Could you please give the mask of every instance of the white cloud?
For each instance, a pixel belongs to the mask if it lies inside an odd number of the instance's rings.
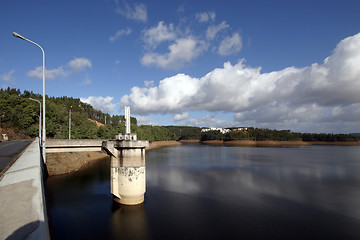
[[[132,30],[132,28],[131,30],[128,26],[126,29],[122,29],[117,31],[113,37],[112,35],[109,39],[109,41],[114,42],[119,38],[124,35],[126,36],[131,34]]]
[[[152,87],[154,85],[154,81],[144,81],[145,88],[146,87]]]
[[[215,19],[216,15],[214,11],[209,11],[211,12],[205,12],[197,13],[195,16],[197,20],[201,23],[205,23],[211,21],[215,21]]]
[[[59,66],[58,68],[52,69],[45,68],[45,78],[49,80],[50,79],[58,79],[62,77],[66,77],[74,73],[79,73],[77,72],[83,71],[87,68],[91,68],[92,64],[90,60],[86,58],[76,58],[68,62],[66,66],[67,70],[66,69],[65,71],[63,66]],[[27,73],[28,76],[34,78],[42,79],[43,69],[42,71],[42,66],[39,66],[32,70]]]
[[[175,114],[173,118],[175,122],[176,121],[180,121],[188,119],[189,115],[188,112],[183,112],[185,113]]]
[[[204,12],[196,14],[196,19],[201,22],[211,22],[211,25],[207,27],[206,33],[197,31],[191,28],[192,23],[187,24],[187,20],[183,19],[179,25],[167,24],[163,21],[159,21],[157,25],[143,30],[143,37],[145,53],[141,59],[141,63],[146,66],[154,66],[165,69],[179,69],[191,62],[206,51],[211,47],[221,55],[227,55],[234,54],[241,50],[242,46],[242,41],[241,36],[237,33],[235,33],[231,36],[224,39],[218,48],[214,46],[218,44],[218,42],[213,41],[221,31],[230,27],[225,21],[218,24],[214,24],[215,18],[215,12]],[[168,46],[169,52],[164,52],[164,46]]]
[[[144,37],[143,37],[146,44],[148,48],[154,49],[162,42],[176,39],[176,33],[175,33],[173,24],[169,24],[169,26],[166,26],[163,21],[160,21],[157,26],[149,29],[146,29],[142,32],[144,33]]]
[[[87,103],[94,107],[94,108],[102,111],[106,113],[113,113],[115,110],[116,104],[112,103],[112,101],[114,98],[109,96],[105,97],[103,97],[99,96],[99,97],[94,96],[90,96],[87,98],[80,98],[80,101]]]
[[[315,126],[324,131],[328,131],[332,128],[350,129],[350,126],[360,125],[360,96],[359,92],[360,86],[360,69],[357,65],[360,61],[360,33],[343,40],[337,45],[332,55],[325,59],[321,65],[316,63],[304,68],[289,67],[282,70],[265,73],[261,73],[261,67],[255,68],[247,66],[241,61],[234,65],[227,62],[224,67],[215,69],[201,78],[194,78],[184,74],[180,74],[161,80],[157,87],[145,88],[133,87],[130,94],[121,97],[121,105],[131,105],[134,112],[140,114],[178,112],[205,110],[211,112],[233,112],[235,121],[243,123],[256,124],[266,127],[285,126],[291,129],[307,129],[311,126]],[[164,61],[170,62],[170,56],[162,56]],[[155,64],[156,57],[149,62]]]
[[[136,116],[137,121],[138,125],[152,125],[152,119],[150,117],[144,116]]]
[[[15,72],[15,69],[10,70],[8,73],[7,73],[0,75],[0,77],[3,81],[10,82],[15,78],[12,76]]]
[[[229,55],[234,54],[240,51],[242,47],[242,40],[241,36],[237,33],[235,33],[231,36],[233,37],[227,37],[221,41],[218,51],[219,54],[224,56],[225,55]]]
[[[124,8],[117,7],[116,10],[117,13],[129,19],[145,22],[147,21],[147,8],[145,4],[141,3],[135,3],[133,8],[131,8],[125,1],[124,6],[125,4]]]
[[[212,113],[214,114],[206,115],[204,117],[198,118],[193,118],[186,121],[186,125],[194,126],[207,127],[216,127],[223,128],[231,126],[233,126],[233,122],[216,118],[216,113]]]
[[[223,22],[217,25],[213,25],[209,26],[206,32],[206,35],[207,39],[211,39],[210,40],[214,39],[218,32],[224,29],[229,28],[229,26],[224,20]]]
[[[199,40],[191,36],[182,37],[178,37],[178,35],[184,35],[184,33],[179,32],[175,31],[173,24],[166,25],[163,21],[160,21],[157,26],[143,31],[143,37],[145,44],[145,49],[148,50],[142,58],[141,63],[146,66],[154,65],[160,68],[169,69],[178,69],[182,67],[196,58],[202,53],[207,50],[208,47],[206,42],[202,40]],[[166,53],[159,53],[154,50],[163,42],[167,42],[169,51]]]
[[[71,69],[71,71],[76,73],[85,70],[87,68],[91,68],[92,66],[92,64],[90,60],[86,58],[76,58],[72,60],[68,63],[68,64]]]
[[[45,69],[45,78],[48,79],[54,79],[67,76],[68,74],[68,73],[64,71],[63,66],[61,66],[55,69]],[[30,71],[26,74],[30,77],[35,78],[42,79],[43,74],[43,70],[42,66],[38,66],[40,67],[37,67],[33,70]]]
[[[133,87],[131,90],[131,94],[123,96],[121,100],[121,105],[123,106],[131,104],[133,105],[132,110],[133,108],[134,113],[145,114],[143,113],[160,112],[179,112],[180,109],[185,109],[192,104],[192,97],[199,91],[200,85],[200,81],[197,81],[189,76],[182,74],[178,74],[178,75],[165,79],[160,82],[158,87],[146,88]]]
[[[192,60],[196,58],[202,53],[207,50],[208,46],[204,41],[200,41],[190,37],[186,38],[177,39],[174,43],[169,46],[169,52],[164,54],[154,53],[146,53],[141,60],[142,64],[147,66],[154,65],[161,68],[170,69],[178,69],[182,67],[187,63],[191,62]]]

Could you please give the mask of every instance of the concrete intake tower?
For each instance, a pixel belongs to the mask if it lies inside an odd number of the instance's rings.
[[[134,205],[142,203],[144,200],[144,195],[146,191],[146,175],[145,152],[145,147],[149,147],[149,141],[137,140],[136,134],[130,133],[130,108],[125,106],[126,134],[117,134],[114,140],[103,141],[102,146],[105,151],[110,155],[111,159],[110,173],[111,191],[114,197],[114,201],[126,205]]]

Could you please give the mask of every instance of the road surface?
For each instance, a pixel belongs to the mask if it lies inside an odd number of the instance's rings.
[[[31,140],[23,140],[19,141],[8,141],[0,142],[0,175],[2,175],[4,169],[8,168],[7,167],[12,161],[13,160],[17,159],[18,155],[33,141]]]

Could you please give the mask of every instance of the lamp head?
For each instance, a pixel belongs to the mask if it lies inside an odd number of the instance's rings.
[[[20,38],[21,39],[25,40],[25,38],[19,34],[15,32],[13,32],[13,36],[16,37]]]

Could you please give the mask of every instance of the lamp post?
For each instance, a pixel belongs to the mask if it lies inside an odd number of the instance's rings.
[[[45,117],[45,54],[43,48],[38,44],[22,36],[15,32],[13,32],[13,36],[29,42],[37,46],[41,49],[43,58],[43,70],[42,74],[43,84],[43,113],[42,115],[43,119],[42,138],[42,153],[44,164],[46,164],[46,136]]]
[[[70,106],[69,113],[69,141],[71,138],[71,112],[72,106]]]
[[[30,100],[38,102],[40,106],[40,110],[39,121],[39,132],[40,146],[42,146],[42,142],[41,139],[42,141],[41,134],[41,103],[40,101],[35,99],[29,98]]]

